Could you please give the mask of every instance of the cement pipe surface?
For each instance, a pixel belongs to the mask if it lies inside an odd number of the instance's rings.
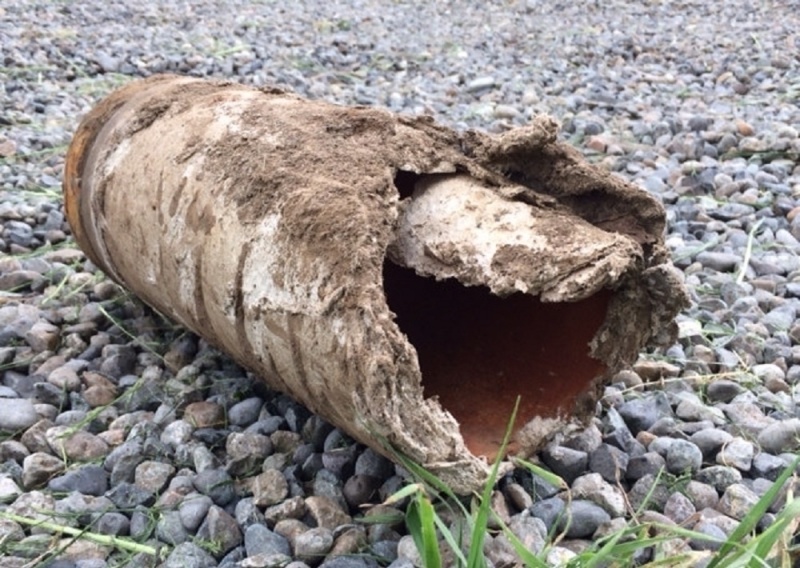
[[[673,318],[686,302],[684,289],[663,245],[664,210],[651,195],[586,162],[575,150],[557,141],[558,125],[547,116],[498,136],[450,130],[425,117],[402,117],[380,109],[343,107],[304,99],[281,91],[175,76],[159,76],[131,83],[110,95],[84,118],[68,151],[64,184],[66,210],[76,240],[94,263],[148,304],[205,338],[278,390],[287,393],[358,440],[391,455],[387,445],[416,461],[462,493],[483,484],[517,396],[522,398],[512,451],[526,454],[586,423],[608,378],[649,345],[671,342],[675,330]]]

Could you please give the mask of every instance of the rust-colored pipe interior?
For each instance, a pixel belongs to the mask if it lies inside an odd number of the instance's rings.
[[[417,351],[421,368],[425,397],[438,396],[440,403],[460,422],[460,431],[471,453],[494,460],[518,394],[521,398],[515,431],[537,416],[546,417],[572,413],[576,396],[587,388],[590,381],[605,371],[602,363],[590,357],[588,345],[605,318],[610,293],[603,292],[576,303],[543,303],[534,297],[520,293],[502,299],[483,287],[466,287],[453,280],[438,281],[419,276],[413,270],[397,266],[387,260],[384,264],[384,285],[389,307],[397,316],[397,323]]]

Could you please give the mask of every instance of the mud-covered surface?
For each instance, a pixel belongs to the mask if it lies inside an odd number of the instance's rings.
[[[117,280],[166,315],[171,315],[264,379],[378,451],[387,452],[386,443],[416,459],[462,493],[479,488],[486,478],[479,459],[494,459],[516,396],[523,397],[517,430],[525,429],[524,446],[515,441],[518,452],[528,456],[557,434],[589,420],[605,381],[668,327],[686,299],[676,279],[668,297],[653,301],[641,274],[655,262],[651,251],[661,251],[663,218],[663,207],[645,192],[591,166],[552,138],[553,121],[545,116],[521,132],[511,131],[498,140],[473,132],[464,136],[426,120],[401,120],[385,110],[341,107],[284,93],[163,76],[127,86],[86,118],[86,131],[100,126],[86,148],[91,158],[74,155],[80,190],[67,181],[65,193],[83,202],[71,209],[87,213],[70,220],[93,238],[90,245]],[[509,300],[485,308],[466,297],[449,313],[405,309],[399,332],[388,304],[381,274],[391,245],[390,262],[413,270],[421,277],[486,289],[499,296],[524,295],[556,305],[550,311],[514,308]],[[426,345],[424,358],[404,336],[417,319],[435,327],[440,317],[445,325]],[[419,180],[398,213],[400,189],[394,184],[400,171],[413,173]],[[406,393],[388,413],[382,382],[402,384]],[[556,200],[543,209],[505,196],[550,193]],[[569,345],[583,364],[574,369],[552,355]],[[575,302],[603,294],[592,319]],[[388,341],[377,345],[363,340],[375,324]],[[556,418],[546,432],[527,425],[535,418]],[[97,121],[122,96],[127,101],[103,123]],[[452,478],[447,463],[472,465]],[[145,228],[155,227],[147,246],[141,246]],[[483,313],[483,318],[459,321],[462,313]],[[497,337],[491,342],[480,342],[481,331]],[[510,339],[527,334],[530,339],[518,345]],[[483,402],[494,389],[497,405]],[[389,369],[377,372],[378,361],[388,361]],[[85,136],[80,131],[75,143],[83,149]],[[536,164],[548,164],[545,173],[531,169]],[[627,325],[611,327],[624,313]],[[430,353],[450,365],[433,364]],[[223,249],[230,261],[214,258]],[[540,334],[549,319],[546,343]],[[177,279],[165,274],[171,263]],[[442,170],[470,173],[447,176]]]

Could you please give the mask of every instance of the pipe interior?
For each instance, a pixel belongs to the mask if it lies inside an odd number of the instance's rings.
[[[384,264],[384,284],[388,305],[397,317],[396,322],[416,350],[419,358],[425,397],[435,397],[457,419],[466,445],[473,454],[486,456],[490,460],[495,458],[518,394],[521,400],[515,427],[515,432],[536,416],[548,417],[573,412],[575,399],[605,369],[601,362],[590,357],[588,345],[605,318],[611,293],[602,292],[582,301],[571,303],[542,303],[538,298],[520,293],[503,298],[493,295],[486,287],[466,287],[454,280],[439,281],[419,276],[413,270],[398,266],[387,260]]]

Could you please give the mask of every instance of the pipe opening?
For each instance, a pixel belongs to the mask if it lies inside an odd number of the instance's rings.
[[[423,177],[421,175],[410,171],[402,170],[397,170],[394,179],[394,184],[399,194],[401,200],[411,196],[414,192],[416,183]]]
[[[520,293],[504,298],[493,295],[486,287],[467,287],[452,279],[441,281],[419,276],[413,270],[398,266],[387,260],[384,264],[384,288],[389,307],[397,316],[396,323],[417,351],[425,396],[438,398],[443,407],[457,419],[466,445],[472,453],[494,460],[518,394],[521,400],[514,433],[535,417],[568,416],[575,412],[575,400],[605,368],[601,362],[589,356],[589,343],[604,320],[611,294],[606,290],[582,301],[571,303],[542,303],[538,298]]]

